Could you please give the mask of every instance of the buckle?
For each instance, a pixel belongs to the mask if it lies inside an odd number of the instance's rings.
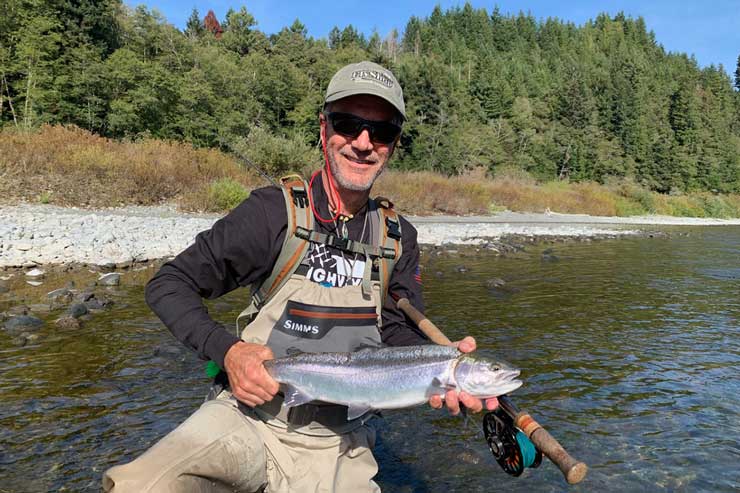
[[[330,241],[330,246],[346,251],[350,242],[349,238],[341,238],[334,235],[329,235]]]
[[[396,240],[401,240],[401,234],[399,224],[396,220],[392,220],[391,218],[386,216],[387,236],[392,238]]]
[[[396,255],[396,253],[395,249],[392,249],[383,247],[381,248],[382,256],[383,258],[388,259],[395,259]]]
[[[295,236],[299,238],[304,240],[308,240],[310,239],[311,231],[305,228],[298,226],[297,226],[295,230]]]
[[[291,196],[292,194],[294,204],[298,207],[304,208],[308,206],[308,196],[306,190],[303,188],[291,187]]]

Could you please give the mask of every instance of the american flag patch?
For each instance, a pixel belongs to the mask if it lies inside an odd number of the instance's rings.
[[[416,282],[420,285],[422,284],[422,282],[420,266],[417,266],[414,274],[414,278]]]

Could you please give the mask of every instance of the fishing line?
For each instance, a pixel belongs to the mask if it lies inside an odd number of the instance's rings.
[[[523,467],[526,468],[532,467],[535,461],[537,453],[536,449],[534,445],[531,441],[521,430],[516,433],[516,440],[522,455]]]

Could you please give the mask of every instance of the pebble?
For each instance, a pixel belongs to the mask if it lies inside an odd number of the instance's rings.
[[[60,328],[67,329],[78,329],[82,326],[82,322],[77,318],[71,315],[66,315],[61,317],[55,321],[55,325]]]
[[[30,278],[35,279],[43,277],[45,275],[45,271],[42,270],[37,268],[33,268],[35,269],[30,270],[25,273],[26,276]]]
[[[67,313],[74,318],[78,318],[85,315],[89,313],[88,307],[83,303],[78,303],[71,305],[68,309]]]

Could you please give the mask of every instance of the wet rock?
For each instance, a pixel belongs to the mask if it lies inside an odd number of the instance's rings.
[[[113,301],[105,297],[99,297],[94,294],[84,302],[86,307],[90,310],[103,310],[111,307],[114,303]]]
[[[82,322],[77,318],[71,315],[64,315],[55,321],[55,325],[59,328],[66,329],[78,329],[82,327]]]
[[[9,318],[4,324],[5,329],[11,331],[16,331],[32,329],[37,329],[43,326],[44,322],[39,318],[27,315],[19,315]]]
[[[30,310],[28,306],[24,305],[19,305],[13,307],[8,310],[8,314],[13,315],[25,315],[29,314]]]
[[[25,282],[33,287],[37,287],[43,285],[43,282],[39,281],[31,280],[29,280]]]
[[[60,288],[47,293],[47,297],[51,302],[56,303],[68,303],[72,301],[74,295],[69,289],[65,288]]]
[[[95,298],[95,293],[92,291],[85,291],[79,294],[78,294],[77,298],[76,298],[78,302],[86,302]]]
[[[444,277],[444,273],[441,271],[437,271],[436,270],[435,275],[437,278],[441,278]]]
[[[556,255],[548,254],[543,254],[541,258],[542,262],[558,262],[560,259]]]
[[[491,278],[493,279],[488,279],[485,283],[486,288],[491,289],[498,289],[503,287],[507,284],[506,283],[503,279],[497,278]]]
[[[26,335],[24,334],[20,334],[12,339],[11,342],[14,346],[21,347],[25,347],[28,343],[28,339]]]
[[[4,294],[9,292],[11,290],[2,282],[0,282],[0,294]]]
[[[44,277],[46,273],[42,270],[37,268],[33,268],[25,273],[25,276],[32,279],[39,279]]]
[[[51,305],[42,303],[40,304],[32,304],[28,306],[30,312],[33,313],[46,313],[50,312],[53,308]]]
[[[109,273],[103,275],[98,279],[97,284],[103,286],[118,286],[120,283],[121,273]]]
[[[76,318],[83,316],[89,313],[88,307],[83,303],[75,303],[69,307],[67,312],[69,316]]]
[[[456,272],[460,273],[464,273],[469,272],[469,268],[464,265],[460,265],[455,268]]]

